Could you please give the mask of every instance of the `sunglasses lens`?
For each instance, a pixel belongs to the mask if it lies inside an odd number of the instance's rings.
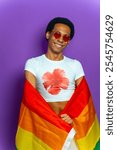
[[[59,32],[55,32],[54,35],[55,38],[57,39],[61,37],[61,33]]]
[[[63,38],[64,42],[68,42],[70,40],[70,36],[68,35],[64,35]],[[61,33],[59,32],[55,32],[54,35],[55,38],[58,39],[61,37]]]
[[[63,38],[64,42],[68,42],[70,40],[70,36],[66,35],[64,35]]]

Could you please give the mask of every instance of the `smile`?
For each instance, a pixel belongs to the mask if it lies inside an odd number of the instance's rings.
[[[55,46],[59,48],[62,48],[63,46],[63,45],[56,43],[54,43]]]

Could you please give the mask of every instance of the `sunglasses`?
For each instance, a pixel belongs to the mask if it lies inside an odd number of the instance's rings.
[[[58,31],[54,33],[53,36],[57,39],[58,39],[63,35]],[[63,40],[64,42],[68,42],[70,40],[70,36],[66,34],[64,35],[63,36]]]

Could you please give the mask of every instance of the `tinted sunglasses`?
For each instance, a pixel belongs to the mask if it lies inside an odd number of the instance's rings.
[[[58,39],[63,35],[58,31],[57,31],[52,35],[57,39]],[[63,36],[63,40],[64,42],[68,42],[70,40],[70,36],[66,34],[64,35]]]

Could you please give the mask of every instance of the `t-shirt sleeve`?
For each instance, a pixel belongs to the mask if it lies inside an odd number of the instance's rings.
[[[75,80],[76,80],[81,77],[85,75],[82,65],[78,60],[74,60],[75,62],[74,61],[75,65],[74,64],[75,68]]]
[[[31,58],[27,60],[25,64],[24,70],[26,70],[30,72],[35,76],[36,76],[36,73],[34,63],[35,65],[33,58]]]

